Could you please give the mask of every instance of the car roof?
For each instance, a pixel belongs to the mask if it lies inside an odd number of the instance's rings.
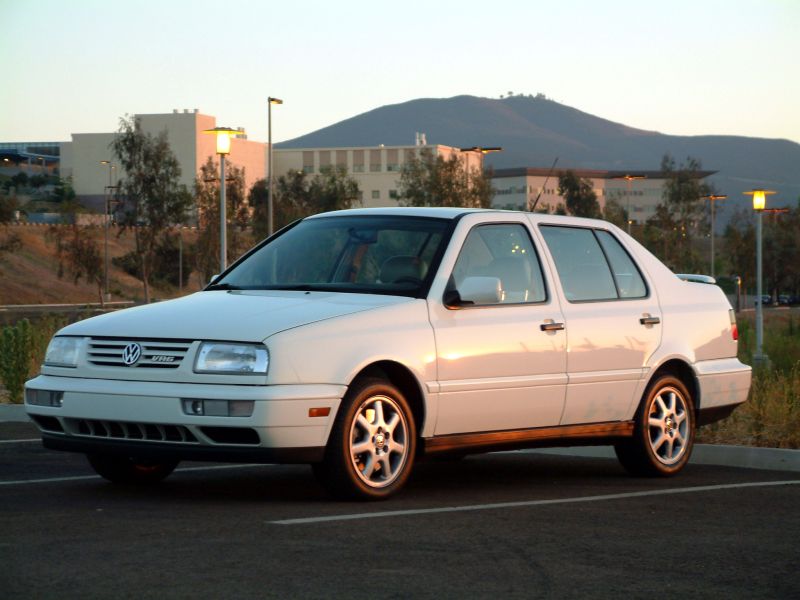
[[[466,214],[512,214],[517,215],[524,211],[454,207],[376,207],[374,208],[360,208],[320,213],[306,218],[311,219],[344,216],[393,216],[424,217],[446,219],[455,219]],[[548,223],[565,225],[570,224],[586,226],[593,226],[612,227],[611,223],[602,220],[542,213],[523,213],[530,216],[535,223]]]

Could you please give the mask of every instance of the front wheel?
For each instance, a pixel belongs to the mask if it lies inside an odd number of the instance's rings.
[[[355,384],[344,398],[332,430],[323,462],[313,465],[315,475],[334,496],[345,498],[370,499],[386,498],[399,490],[407,481],[413,465],[416,447],[416,428],[411,410],[402,392],[389,382],[379,379],[366,379]]]
[[[150,484],[159,482],[172,473],[180,462],[176,460],[166,461],[152,461],[130,457],[110,455],[88,454],[87,458],[90,464],[97,474],[113,483],[136,484]]]
[[[632,474],[646,476],[671,476],[683,469],[689,460],[693,446],[695,434],[695,422],[694,403],[690,393],[682,381],[671,375],[664,375],[653,381],[648,388],[637,414],[633,437],[614,446],[617,456],[624,468]]]

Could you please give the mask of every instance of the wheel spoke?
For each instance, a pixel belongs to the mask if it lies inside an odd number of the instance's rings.
[[[655,440],[651,440],[651,444],[653,451],[657,453],[660,448],[666,440],[666,436],[661,432],[659,432],[658,436]]]
[[[351,446],[352,453],[355,457],[355,455],[359,455],[366,452],[371,452],[373,449],[373,445],[369,439],[363,441],[356,443]]]
[[[667,460],[671,460],[674,456],[674,439],[669,437],[666,441],[667,445],[665,457]]]
[[[381,466],[381,474],[382,478],[386,479],[390,479],[393,474],[388,454],[384,454],[378,458],[379,463]]]
[[[376,412],[376,416],[374,425],[377,427],[386,425],[384,417],[384,413],[383,402],[380,400],[376,400],[373,406]]]
[[[663,419],[659,418],[651,417],[649,419],[649,426],[652,427],[656,427],[663,430],[664,424]]]
[[[393,440],[389,447],[389,451],[393,453],[397,453],[402,455],[405,451],[405,444],[397,441]]]
[[[386,430],[391,433],[392,433],[400,420],[400,417],[398,413],[394,413],[391,417],[388,423],[386,423]]]
[[[676,413],[675,416],[676,424],[679,425],[683,423],[686,419],[688,414],[684,411],[680,413]]]
[[[667,410],[671,412],[674,412],[676,403],[676,396],[675,392],[671,391],[670,391],[667,396],[668,401],[667,406]]]
[[[362,429],[371,434],[374,429],[374,425],[368,421],[366,417],[363,414],[359,413],[356,418],[356,422]]]
[[[655,402],[657,403],[663,417],[668,411],[668,409],[664,402],[662,395],[660,395],[656,397]]]
[[[370,452],[367,456],[364,467],[361,471],[364,476],[368,479],[370,479],[374,473],[377,465],[374,454]]]

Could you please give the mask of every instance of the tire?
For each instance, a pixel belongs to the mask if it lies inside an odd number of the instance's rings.
[[[86,457],[97,474],[111,482],[125,484],[153,484],[161,481],[171,474],[180,462],[176,460],[159,462],[122,456],[90,454]]]
[[[632,474],[640,476],[661,477],[674,475],[681,471],[689,461],[693,447],[695,434],[695,408],[693,398],[682,381],[671,375],[662,375],[653,381],[648,387],[637,413],[633,437],[615,446],[616,455],[625,469]]]
[[[334,497],[346,499],[376,500],[387,498],[401,489],[406,482],[412,470],[416,451],[416,427],[411,410],[402,392],[393,385],[381,379],[370,378],[356,382],[347,393],[338,412],[330,436],[323,462],[312,465],[316,477]]]

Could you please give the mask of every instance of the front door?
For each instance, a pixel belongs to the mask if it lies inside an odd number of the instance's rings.
[[[525,218],[521,216],[498,215],[497,222],[477,224],[473,217],[464,217],[453,237],[453,243],[464,240],[455,262],[442,261],[442,269],[450,269],[449,291],[457,290],[468,277],[494,278],[500,282],[499,299],[466,306],[448,307],[442,298],[441,290],[432,289],[429,312],[436,339],[439,390],[438,415],[435,430],[436,435],[485,431],[498,431],[558,425],[563,410],[566,381],[566,341],[559,301],[551,292]]]

